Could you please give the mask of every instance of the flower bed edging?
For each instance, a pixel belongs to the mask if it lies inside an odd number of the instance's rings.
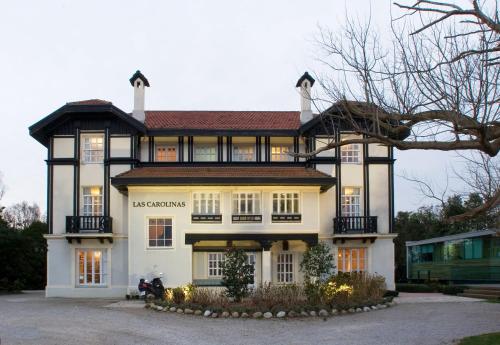
[[[325,309],[321,309],[318,311],[312,310],[308,311],[302,309],[299,313],[293,310],[287,311],[284,310],[273,313],[267,310],[265,311],[257,311],[250,314],[243,312],[240,313],[236,311],[230,312],[228,309],[222,312],[218,312],[207,309],[203,310],[199,309],[182,308],[174,306],[162,306],[160,302],[147,302],[144,307],[160,312],[168,312],[190,315],[199,316],[207,318],[242,318],[265,319],[288,319],[302,317],[302,318],[311,317],[319,317],[323,318],[355,313],[370,312],[391,307],[397,304],[393,301],[388,301],[375,305],[368,305],[361,307],[345,309],[333,309],[329,311]]]

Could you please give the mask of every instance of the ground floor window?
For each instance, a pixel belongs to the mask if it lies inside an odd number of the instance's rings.
[[[222,277],[223,273],[223,269],[222,268],[224,260],[224,253],[208,253],[208,276],[214,278],[214,277],[218,278]]]
[[[279,253],[277,259],[277,279],[279,283],[290,283],[294,281],[293,264],[293,253]]]
[[[338,248],[338,272],[361,272],[367,270],[367,248]]]
[[[84,286],[95,286],[104,285],[106,282],[106,250],[100,249],[77,249],[78,265],[78,284]]]
[[[158,247],[172,247],[172,218],[150,218],[148,226],[148,246],[157,248]]]
[[[247,264],[252,266],[254,270],[253,271],[253,279],[254,283],[250,285],[255,285],[256,281],[256,254],[254,253],[247,253]]]

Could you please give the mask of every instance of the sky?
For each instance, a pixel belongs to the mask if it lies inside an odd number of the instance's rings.
[[[335,30],[341,27],[347,15],[365,18],[371,14],[375,27],[388,25],[392,8],[391,1],[381,0],[317,0],[313,1],[277,0],[236,1],[232,0],[190,1],[173,0],[163,1],[75,1],[3,1],[0,5],[0,36],[2,48],[0,53],[3,81],[0,85],[1,108],[0,171],[7,189],[1,204],[5,206],[25,200],[38,203],[44,212],[46,203],[46,148],[29,136],[27,127],[71,101],[95,98],[108,100],[126,112],[132,111],[133,90],[128,80],[137,69],[141,70],[152,84],[146,93],[146,110],[300,110],[300,100],[294,84],[305,70],[319,74],[323,67],[318,60],[319,51],[315,41],[319,25]],[[416,189],[414,184],[398,177],[404,173],[429,179],[438,186],[444,184],[446,172],[456,161],[454,153],[408,151],[396,153],[396,210],[412,210],[429,203]]]

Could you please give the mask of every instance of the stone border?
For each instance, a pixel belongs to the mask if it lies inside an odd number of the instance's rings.
[[[341,315],[373,311],[388,308],[396,305],[395,301],[389,301],[384,303],[375,305],[345,309],[333,309],[330,311],[321,308],[318,312],[314,311],[306,311],[304,310],[299,313],[292,310],[287,312],[285,311],[280,311],[274,314],[268,311],[264,312],[258,311],[251,314],[244,312],[241,313],[237,312],[224,311],[221,313],[213,312],[209,309],[203,310],[199,309],[179,308],[175,306],[168,307],[164,307],[153,302],[146,303],[145,307],[160,312],[169,312],[181,314],[200,316],[207,318],[241,318],[245,319],[249,318],[258,319],[271,319],[276,318],[280,319],[295,318],[299,317],[303,318],[308,317],[323,317],[323,318]]]

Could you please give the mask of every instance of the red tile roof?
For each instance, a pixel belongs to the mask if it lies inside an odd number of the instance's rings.
[[[88,99],[90,100],[85,100],[70,102],[66,103],[69,105],[107,105],[111,104],[111,102],[103,100],[97,99]]]
[[[297,130],[300,126],[300,112],[296,111],[146,111],[145,126],[150,129],[207,129],[230,130]]]

